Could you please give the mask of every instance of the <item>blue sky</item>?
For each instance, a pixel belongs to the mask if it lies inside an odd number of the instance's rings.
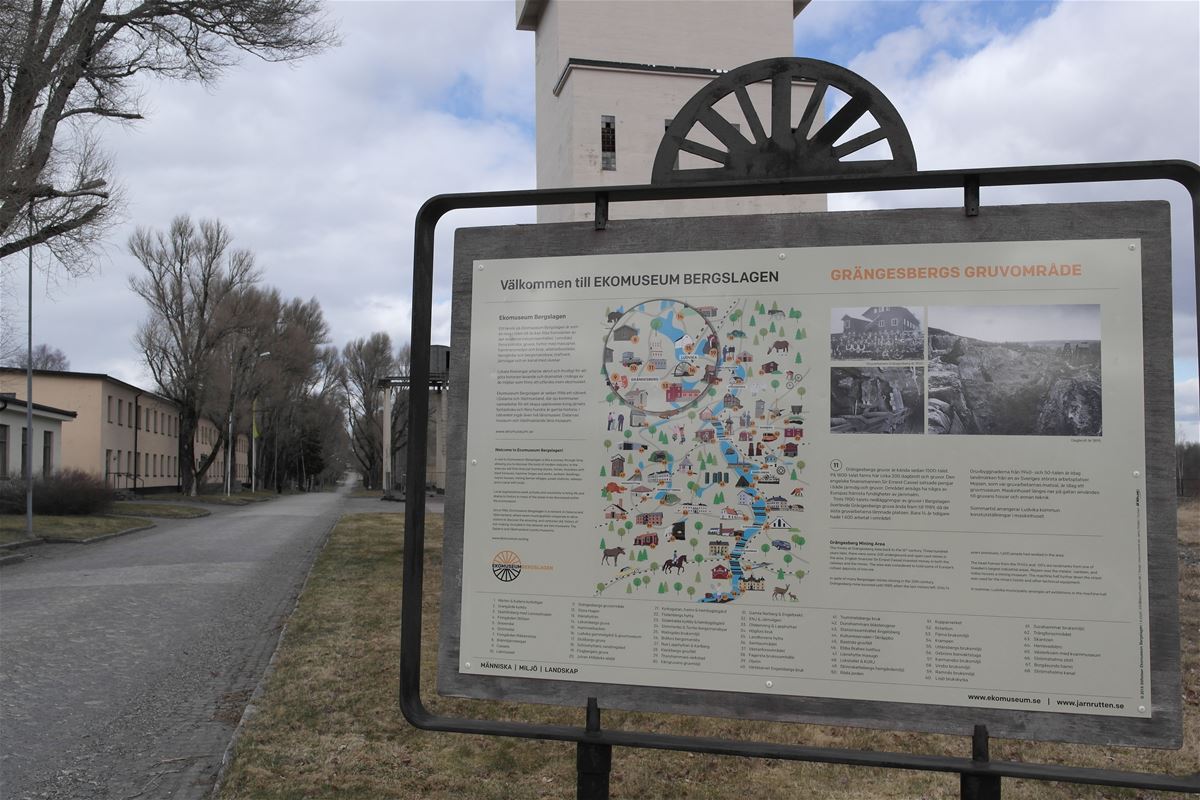
[[[134,226],[162,229],[179,213],[223,219],[240,245],[255,251],[268,283],[290,296],[320,300],[337,346],[380,329],[403,341],[408,335],[413,216],[426,197],[443,192],[533,188],[534,184],[533,33],[515,30],[512,0],[489,2],[334,2],[328,8],[341,27],[343,46],[293,67],[246,60],[211,87],[148,80],[143,87],[145,121],[102,131],[128,200],[123,224],[110,231],[104,253],[88,277],[36,281],[34,339],[65,350],[74,369],[107,373],[143,385],[151,384],[131,341],[144,311],[127,286],[136,267],[123,246]],[[1200,161],[1200,4],[1193,2],[865,2],[813,0],[794,23],[795,54],[845,65],[879,87],[900,112],[910,130],[922,170],[1014,165],[1171,158]],[[1177,406],[1187,438],[1198,439],[1194,275],[1179,267],[1175,272]],[[954,192],[831,197],[833,209],[956,204]],[[434,322],[434,341],[448,341],[450,225],[440,231]],[[984,203],[1083,200],[1076,187],[986,191]],[[11,260],[3,266],[3,311],[24,327],[24,279]],[[1140,185],[1088,187],[1087,198],[1168,197],[1178,207],[1187,193]],[[531,209],[458,213],[450,222],[463,225],[532,222]],[[1191,256],[1188,216],[1175,211],[1176,254]]]

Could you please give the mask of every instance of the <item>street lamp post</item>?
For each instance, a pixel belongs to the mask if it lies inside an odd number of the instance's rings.
[[[235,372],[237,360],[235,355],[231,360],[230,406],[227,424],[228,428],[228,435],[226,449],[225,493],[228,498],[231,494],[233,479],[233,470],[236,463],[234,456],[235,444],[233,423],[234,419],[234,408],[236,404],[236,377]],[[254,485],[253,476],[254,465],[253,460],[253,441],[250,449],[251,467],[251,489]],[[270,350],[255,355],[253,365],[260,359],[270,357]],[[252,412],[252,437],[253,435],[253,410]]]
[[[256,401],[256,396],[254,401],[252,401],[251,419],[250,465],[251,487],[251,492],[257,491],[257,474],[256,472],[258,460],[257,456],[258,440]],[[272,352],[266,351],[258,354],[256,360],[270,357]]]

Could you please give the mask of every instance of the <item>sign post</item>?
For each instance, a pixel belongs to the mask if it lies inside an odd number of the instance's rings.
[[[588,706],[584,728],[434,717],[418,699],[424,493],[408,493],[400,703],[419,728],[577,741],[581,796],[604,796],[612,744],[960,773],[964,797],[998,797],[1003,776],[1198,792],[1200,778],[989,761],[987,735],[1164,747],[1180,746],[1178,606],[1173,497],[1169,223],[1164,202],[979,208],[980,186],[1165,178],[1185,185],[1200,220],[1200,168],[1182,161],[945,172],[873,174],[433,197],[417,217],[412,378],[427,378],[434,225],[455,208],[769,194],[961,187],[964,208],[669,220],[460,230],[455,249],[451,436],[439,690],[448,694]],[[974,734],[971,759],[798,747],[600,729],[599,707]],[[427,396],[411,398],[408,485],[423,485]]]

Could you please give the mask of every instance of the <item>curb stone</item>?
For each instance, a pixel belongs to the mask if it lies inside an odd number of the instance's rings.
[[[75,539],[51,537],[43,537],[42,541],[46,543],[85,544],[95,543],[156,527],[154,521],[146,524],[129,528],[112,533],[85,539]]]
[[[0,566],[11,564],[18,563],[27,559],[31,556],[27,553],[18,553],[14,554],[0,556]]]

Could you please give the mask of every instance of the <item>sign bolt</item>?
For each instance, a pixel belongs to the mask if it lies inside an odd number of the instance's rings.
[[[470,669],[471,667],[471,663],[469,662],[465,662],[465,668]]]
[[[1141,476],[1141,472],[1138,470],[1134,470],[1133,473],[1133,477],[1137,478]]]
[[[765,685],[768,689],[773,687],[773,681],[769,680],[765,681]]]
[[[787,254],[783,252],[782,252],[778,254],[778,259],[782,261],[787,259]]]

